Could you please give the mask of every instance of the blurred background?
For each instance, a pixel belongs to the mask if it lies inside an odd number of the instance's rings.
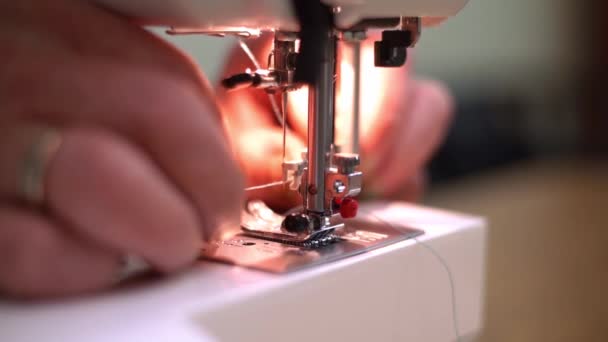
[[[603,1],[549,0],[472,0],[463,12],[440,27],[424,31],[415,56],[417,76],[443,80],[452,88],[458,104],[456,119],[446,140],[429,166],[430,186],[424,204],[486,216],[490,224],[488,247],[485,304],[485,328],[478,341],[608,341],[608,183],[608,95],[605,87],[608,74],[608,23],[608,9]],[[195,37],[179,37],[172,40],[196,57],[211,80],[217,79],[224,54],[234,44],[230,40]]]

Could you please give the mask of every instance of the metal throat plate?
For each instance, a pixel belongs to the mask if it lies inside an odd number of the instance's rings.
[[[260,270],[273,273],[286,273],[334,261],[373,250],[421,235],[423,231],[400,226],[394,226],[387,223],[374,220],[352,219],[345,222],[345,228],[335,232],[336,242],[327,245],[314,248],[302,246],[297,246],[248,236],[244,234],[239,234],[228,240],[203,246],[202,251],[202,257],[207,259]]]

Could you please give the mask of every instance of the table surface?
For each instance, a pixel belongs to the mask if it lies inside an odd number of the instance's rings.
[[[432,189],[425,200],[428,205],[484,215],[489,219],[489,231],[485,309],[485,328],[481,341],[608,341],[608,162],[584,160],[548,160],[523,163]]]

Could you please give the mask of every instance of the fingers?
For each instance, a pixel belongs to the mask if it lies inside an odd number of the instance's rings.
[[[393,188],[385,189],[382,195],[386,198],[401,201],[415,202],[421,200],[426,189],[427,182],[426,171],[423,167],[417,170],[414,175],[406,178],[402,178],[398,188]]]
[[[61,126],[85,124],[105,127],[120,134],[145,150],[172,183],[195,205],[205,238],[218,239],[229,230],[238,230],[243,187],[242,177],[228,149],[220,126],[219,111],[204,80],[189,60],[143,30],[132,25],[91,5],[74,4],[70,1],[63,1],[53,5],[58,7],[17,6],[17,14],[29,19],[18,32],[27,31],[32,42],[25,44],[0,32],[0,41],[7,41],[9,54],[0,55],[0,62],[8,58],[7,64],[0,63],[3,80],[0,84],[0,112],[13,117],[25,117]],[[72,29],[78,22],[85,28],[86,38]],[[69,25],[56,21],[67,16],[76,20]],[[28,8],[36,14],[28,14]]]
[[[85,123],[107,127],[120,133],[142,147],[160,167],[170,180],[195,204],[201,225],[206,232],[203,237],[215,240],[238,229],[243,189],[242,177],[227,147],[219,123],[216,119],[218,110],[212,102],[204,97],[188,83],[161,72],[148,70],[130,69],[112,64],[78,60],[66,65],[60,62],[54,70],[46,72],[39,80],[46,87],[38,87],[34,82],[29,92],[31,101],[20,102],[23,108],[8,108],[7,113],[21,112],[30,114],[33,119],[51,121],[59,125]]]
[[[134,254],[142,257],[162,271],[171,271],[187,265],[197,257],[201,234],[195,209],[149,158],[143,152],[120,136],[99,128],[82,127],[63,130],[61,146],[41,171],[45,176],[45,203],[57,217],[70,224],[76,234],[95,241],[122,254]],[[25,123],[16,123],[3,130],[0,152],[0,194],[11,195],[20,181],[20,174],[24,172],[23,161],[29,147],[47,127],[39,124]]]
[[[440,143],[451,119],[453,106],[451,97],[445,87],[439,83],[431,81],[418,81],[412,87],[411,91],[401,104],[400,114],[391,129],[387,131],[385,141],[378,140],[375,144],[368,145],[367,154],[375,154],[379,165],[384,165],[373,170],[367,178],[372,182],[370,186],[374,192],[390,195],[402,189],[417,176]]]
[[[56,58],[60,61],[67,61],[75,59],[89,59],[111,61],[117,64],[127,65],[131,67],[164,71],[189,82],[206,94],[208,85],[193,61],[182,52],[158,37],[117,15],[99,8],[90,2],[76,2],[69,0],[56,0],[51,3],[32,0],[24,0],[5,4],[0,12],[8,14],[3,19],[3,28],[0,32],[0,40],[3,44],[3,50],[10,52],[0,56],[0,73],[5,75],[23,72],[22,68],[15,67],[20,63],[29,63],[31,67],[48,67],[47,60]]]
[[[15,296],[26,297],[52,296],[86,292],[105,288],[115,283],[117,274],[120,269],[120,260],[117,253],[102,248],[95,244],[80,240],[69,234],[65,228],[39,214],[12,207],[2,206],[0,210],[0,257],[2,263],[0,270],[0,292]]]
[[[55,215],[70,223],[79,235],[125,254],[134,254],[142,257],[158,269],[167,272],[176,270],[189,264],[197,257],[201,236],[195,210],[152,162],[136,147],[120,137],[105,130],[93,128],[77,128],[65,130],[62,144],[50,165],[47,174],[47,204]]]
[[[0,35],[3,53],[0,57],[0,111],[3,122],[29,120],[56,127],[63,131],[64,140],[45,172],[45,209],[61,226],[32,212],[0,212],[0,254],[12,263],[16,277],[0,275],[0,287],[12,293],[34,294],[77,291],[103,287],[116,267],[116,255],[127,253],[139,255],[162,271],[171,271],[184,266],[196,257],[203,227],[205,239],[219,238],[226,226],[238,231],[243,184],[240,174],[223,140],[219,119],[219,111],[211,98],[211,91],[190,60],[144,30],[131,25],[127,21],[84,2],[59,0],[50,5],[29,0],[2,5],[2,29]],[[1,135],[8,145],[0,147],[0,196],[4,203],[12,202],[20,193],[15,187],[23,173],[19,163],[30,142],[27,137],[34,134],[23,128],[17,135]],[[56,267],[55,260],[79,272],[81,265],[74,262],[81,259],[94,269],[100,269],[99,277],[86,282],[72,283],[71,274],[59,272],[57,282],[44,286],[45,272]],[[64,251],[71,262],[54,255]],[[111,255],[111,262],[97,255]],[[30,238],[38,252],[29,248]],[[22,228],[23,234],[12,229]]]

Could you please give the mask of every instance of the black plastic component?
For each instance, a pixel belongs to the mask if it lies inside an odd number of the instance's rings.
[[[255,73],[242,73],[234,75],[222,80],[221,83],[223,87],[229,90],[237,90],[252,87],[256,87],[260,85],[263,81],[262,75]]]
[[[284,220],[282,224],[282,228],[286,231],[292,233],[299,234],[309,232],[311,225],[310,217],[302,213],[299,214],[295,213],[287,216]]]
[[[375,66],[380,67],[399,67],[404,65],[407,59],[407,48],[412,45],[413,41],[412,32],[400,30],[388,30],[382,32],[382,40],[375,42],[374,46],[375,52]]]
[[[335,24],[332,9],[318,0],[293,0],[295,12],[300,24],[300,49],[299,56],[296,61],[294,81],[298,83],[304,83],[309,85],[313,85],[317,83],[321,64],[326,60],[330,42],[328,35]]]
[[[225,79],[221,81],[222,86],[226,88],[231,90],[249,87],[253,85],[255,81],[255,75],[248,73],[243,73],[241,74],[237,74]]]

